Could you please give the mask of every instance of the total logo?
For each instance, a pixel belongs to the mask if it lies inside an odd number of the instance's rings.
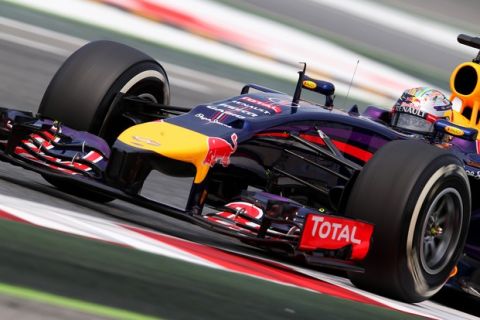
[[[311,230],[311,236],[313,237],[317,236],[322,239],[327,239],[335,241],[345,241],[350,242],[354,244],[360,244],[361,240],[356,238],[357,227],[355,226],[350,227],[349,225],[345,225],[340,223],[334,223],[327,221],[321,216],[313,216],[312,220],[314,224]]]

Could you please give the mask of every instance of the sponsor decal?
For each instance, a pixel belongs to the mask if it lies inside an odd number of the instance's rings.
[[[272,103],[273,103],[273,105],[280,107],[283,105],[290,105],[291,103],[292,102],[288,100],[284,100],[277,98],[273,97],[269,97],[267,100]]]
[[[248,102],[262,107],[272,111],[276,113],[281,113],[282,109],[280,105],[273,100],[276,98],[270,98],[268,102],[267,101],[263,101],[249,97],[241,97],[240,100]]]
[[[205,107],[210,110],[217,112],[215,115],[209,115],[208,112],[203,113],[203,117],[196,115],[204,121],[210,121],[223,124],[225,116],[231,116],[238,119],[255,118],[259,116],[270,115],[281,112],[282,108],[273,102],[254,99],[250,97],[240,97],[240,98],[213,105],[206,105]]]
[[[439,105],[432,107],[437,111],[447,111],[452,109],[452,104],[447,102],[446,101],[444,105]]]
[[[355,226],[350,227],[348,224],[337,223],[333,223],[325,220],[325,218],[321,216],[313,216],[312,219],[313,223],[313,227],[311,230],[311,236],[313,237],[317,236],[322,239],[327,239],[335,241],[343,241],[350,242],[354,244],[360,244],[361,240],[356,238],[357,227]]]
[[[418,108],[419,107],[420,99],[419,100],[416,96],[415,98],[416,89],[414,89],[413,93],[411,89],[409,93],[404,93],[397,103],[397,107],[400,106],[407,107]]]
[[[231,111],[220,108],[221,107],[225,107],[229,108],[231,107],[234,109],[235,107],[224,104],[219,104],[221,105],[217,106],[208,105],[205,107],[211,110],[219,112],[225,115],[231,116],[240,119],[246,119],[246,117],[242,115],[237,114]]]
[[[161,145],[161,144],[156,141],[149,138],[138,136],[132,136],[133,139],[137,141],[141,142],[145,144],[157,147]]]
[[[422,111],[413,107],[403,106],[396,106],[395,109],[395,111],[412,114],[417,116],[420,117],[425,118],[426,116],[425,112]]]
[[[302,235],[300,240],[299,247],[302,250],[317,250],[319,249],[334,250],[342,248],[348,245],[352,245],[352,254],[351,259],[356,260],[360,260],[364,258],[368,252],[370,241],[373,231],[373,226],[370,224],[350,219],[325,215],[319,214],[308,214],[306,219]]]
[[[304,87],[310,89],[316,89],[317,85],[315,82],[308,80],[304,80],[302,84],[303,86]]]
[[[433,107],[435,110],[440,111],[444,111],[451,110],[452,108],[452,103],[440,92],[434,90],[430,92],[430,99],[434,101],[435,105]]]
[[[259,220],[263,217],[263,210],[250,203],[240,201],[238,202],[233,202],[226,205],[226,207],[237,210],[243,214],[241,215],[225,211],[216,213],[215,216],[206,216],[205,218],[211,221],[211,222],[218,223],[236,231],[241,231],[254,234],[248,228],[244,230],[243,226],[258,230],[261,226],[257,223],[253,222],[243,216],[246,216]]]
[[[241,111],[246,110],[246,109],[256,111],[260,113],[260,114],[271,115],[272,113],[264,108],[249,104],[245,102],[236,100],[233,100],[229,102],[241,107],[237,110]],[[255,113],[255,116],[259,115],[257,114],[259,113]]]
[[[464,135],[466,133],[461,129],[456,127],[450,126],[446,126],[445,129],[445,131],[452,135],[460,137]]]
[[[467,169],[465,171],[467,175],[477,180],[480,180],[480,171],[476,171]]]
[[[250,112],[251,107],[247,105],[247,106],[242,105],[240,106],[224,103],[223,103],[218,106],[220,106],[229,110],[230,110],[236,114],[238,114],[238,113],[246,116],[247,117],[256,117],[259,115],[258,114],[251,111]],[[233,101],[229,102],[235,104],[235,102]]]
[[[202,113],[198,113],[194,115],[196,116],[194,117],[201,119],[199,120],[205,121],[211,124],[215,124],[229,128],[233,128],[229,125],[225,124],[221,122],[217,119],[212,119],[206,116]]]
[[[208,137],[207,139],[208,151],[203,163],[208,165],[212,168],[217,162],[223,165],[221,166],[227,167],[230,163],[230,158],[232,154],[236,151],[237,147],[237,142],[238,138],[235,132],[231,136],[231,144],[224,139],[216,137]]]

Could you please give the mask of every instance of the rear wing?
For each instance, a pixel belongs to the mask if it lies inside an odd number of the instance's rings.
[[[456,99],[460,101],[459,110],[453,110],[453,122],[463,127],[468,127],[480,130],[480,51],[479,51],[474,59],[460,64],[454,69],[450,77],[450,88],[452,93],[449,100],[453,101]],[[480,49],[480,38],[469,36],[461,33],[457,38],[458,42],[462,44],[473,48]]]
[[[464,45],[472,47],[480,50],[480,42],[480,37],[475,37],[464,34],[460,34],[457,38],[458,42]],[[474,60],[473,58],[473,62],[478,63],[480,63],[480,51],[479,52]]]

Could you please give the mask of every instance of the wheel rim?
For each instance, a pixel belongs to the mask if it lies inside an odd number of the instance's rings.
[[[149,93],[141,93],[143,94],[139,94],[138,97],[144,100],[146,100],[154,103],[158,103],[158,102],[157,98],[153,95]]]
[[[124,95],[129,95],[136,96],[140,98],[151,102],[158,103],[163,103],[163,93],[159,86],[159,82],[154,79],[145,79],[134,86],[127,91]]]
[[[427,213],[423,222],[419,246],[420,261],[424,270],[430,274],[437,274],[442,271],[449,262],[456,248],[459,238],[459,231],[461,229],[463,214],[463,204],[462,199],[458,191],[453,188],[448,188],[441,191],[433,200],[427,210]]]

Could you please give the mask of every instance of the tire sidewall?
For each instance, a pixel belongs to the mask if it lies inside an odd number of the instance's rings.
[[[419,184],[420,190],[416,190],[412,193],[407,210],[412,210],[412,214],[407,228],[405,240],[404,257],[407,262],[399,264],[402,269],[399,274],[404,275],[405,279],[400,280],[407,286],[407,292],[415,292],[418,301],[422,300],[436,293],[448,279],[449,275],[453,269],[461,254],[466,238],[469,222],[470,202],[470,193],[468,179],[463,169],[459,165],[450,163],[441,165],[433,172],[425,172],[421,180],[427,181],[423,184]],[[438,272],[434,274],[428,273],[422,266],[420,259],[420,251],[418,246],[422,243],[423,232],[422,227],[430,206],[437,195],[444,190],[450,187],[458,191],[462,201],[463,210],[461,210],[460,229],[456,235],[454,234],[456,244],[453,252],[450,252],[449,262]],[[449,243],[449,250],[455,244]],[[407,284],[415,284],[411,287]]]
[[[375,155],[364,167],[353,184],[346,207],[346,215],[351,218],[358,219],[374,224],[374,232],[368,255],[361,263],[365,269],[365,273],[349,273],[350,280],[358,287],[409,302],[418,302],[426,299],[441,288],[462,252],[468,230],[471,197],[469,183],[460,159],[453,154],[420,141],[405,140],[391,142],[378,151]],[[464,209],[459,241],[451,260],[438,275],[431,276],[421,268],[417,247],[421,231],[423,220],[427,214],[426,209],[438,193],[448,187],[454,187],[461,196]]]
[[[89,131],[93,132],[103,138],[107,138],[111,144],[112,143],[109,131],[114,128],[119,133],[127,128],[116,128],[114,116],[119,111],[114,108],[119,105],[112,105],[117,94],[127,95],[133,90],[143,83],[148,82],[149,85],[155,83],[163,87],[157,92],[162,92],[161,96],[155,95],[158,103],[169,104],[170,100],[169,83],[168,78],[164,70],[158,63],[151,61],[147,61],[135,65],[126,70],[112,85],[105,94],[97,110]]]
[[[136,49],[117,42],[100,40],[88,43],[69,56],[55,74],[47,88],[40,104],[38,112],[41,116],[57,120],[75,130],[86,131],[98,135],[105,122],[107,114],[115,111],[110,110],[114,99],[121,91],[128,93],[128,89],[142,82],[153,79],[157,79],[158,86],[156,90],[163,93],[163,99],[159,99],[158,103],[169,104],[170,100],[170,93],[168,80],[165,70],[155,59]],[[145,76],[148,71],[152,74]]]

